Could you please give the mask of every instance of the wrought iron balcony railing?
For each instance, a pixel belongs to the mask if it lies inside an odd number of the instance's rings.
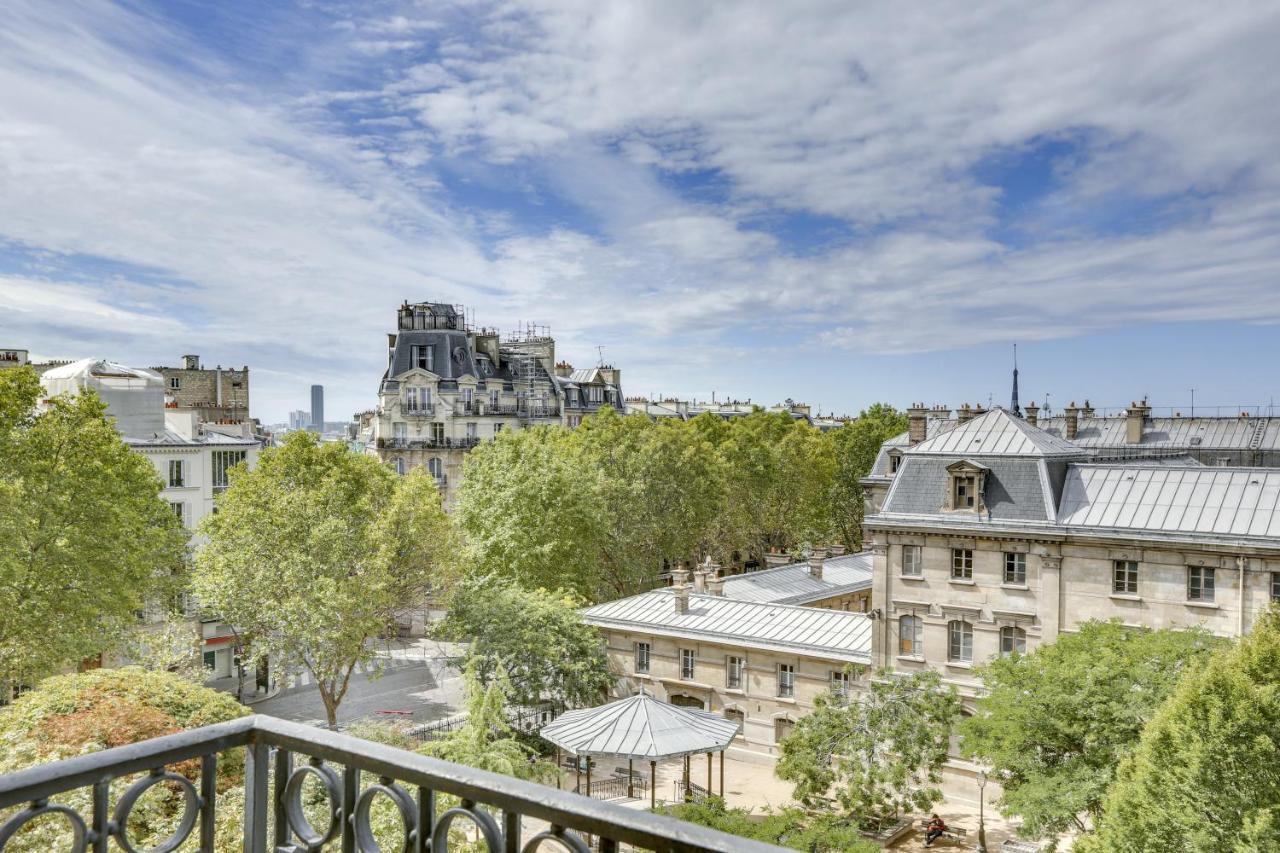
[[[217,766],[220,754],[237,747],[246,747],[243,845],[245,852],[317,850],[338,842],[343,852],[379,850],[370,817],[375,800],[386,797],[400,816],[403,851],[447,853],[450,826],[472,823],[490,853],[532,853],[541,849],[588,853],[587,837],[595,836],[600,851],[618,851],[620,843],[657,851],[719,851],[723,853],[779,853],[780,848],[546,786],[462,766],[345,735],[265,716],[248,717],[67,759],[0,777],[0,811],[26,805],[0,825],[0,852],[26,823],[46,815],[63,819],[73,832],[73,851],[107,851],[112,838],[121,850],[135,849],[128,831],[131,809],[153,785],[163,784],[182,793],[184,810],[173,835],[154,849],[175,850],[194,834],[202,851],[214,850]],[[329,824],[318,828],[309,823],[302,804],[302,789],[309,776],[320,782],[328,797]],[[81,787],[93,790],[90,815],[50,799]],[[120,796],[112,808],[110,790],[112,780],[147,771]],[[201,763],[198,784],[167,767],[193,758]],[[547,822],[550,828],[535,833],[522,825],[523,817]],[[437,809],[437,795],[457,796],[459,806]],[[295,756],[308,760],[295,766]]]

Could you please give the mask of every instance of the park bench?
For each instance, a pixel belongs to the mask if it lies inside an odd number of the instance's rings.
[[[946,839],[955,843],[962,843],[967,837],[967,830],[958,827],[950,826],[943,832],[941,837]],[[920,819],[920,826],[922,834],[927,832],[929,823],[929,819]]]

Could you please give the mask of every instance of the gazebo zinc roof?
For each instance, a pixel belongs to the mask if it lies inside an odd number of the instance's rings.
[[[644,693],[596,707],[566,712],[540,730],[543,738],[576,755],[615,758],[658,760],[724,750],[739,732],[741,724],[711,712],[671,705]]]

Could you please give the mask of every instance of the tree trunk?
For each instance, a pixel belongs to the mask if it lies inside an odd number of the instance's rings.
[[[326,710],[327,726],[330,731],[337,731],[337,708],[339,707],[322,681],[319,685],[319,691]]]

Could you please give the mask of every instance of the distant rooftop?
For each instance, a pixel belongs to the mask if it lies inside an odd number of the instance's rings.
[[[824,561],[821,579],[813,577],[807,561],[728,577],[724,579],[723,596],[739,600],[799,605],[870,588],[872,579],[872,552],[864,552],[856,554],[829,557]]]

